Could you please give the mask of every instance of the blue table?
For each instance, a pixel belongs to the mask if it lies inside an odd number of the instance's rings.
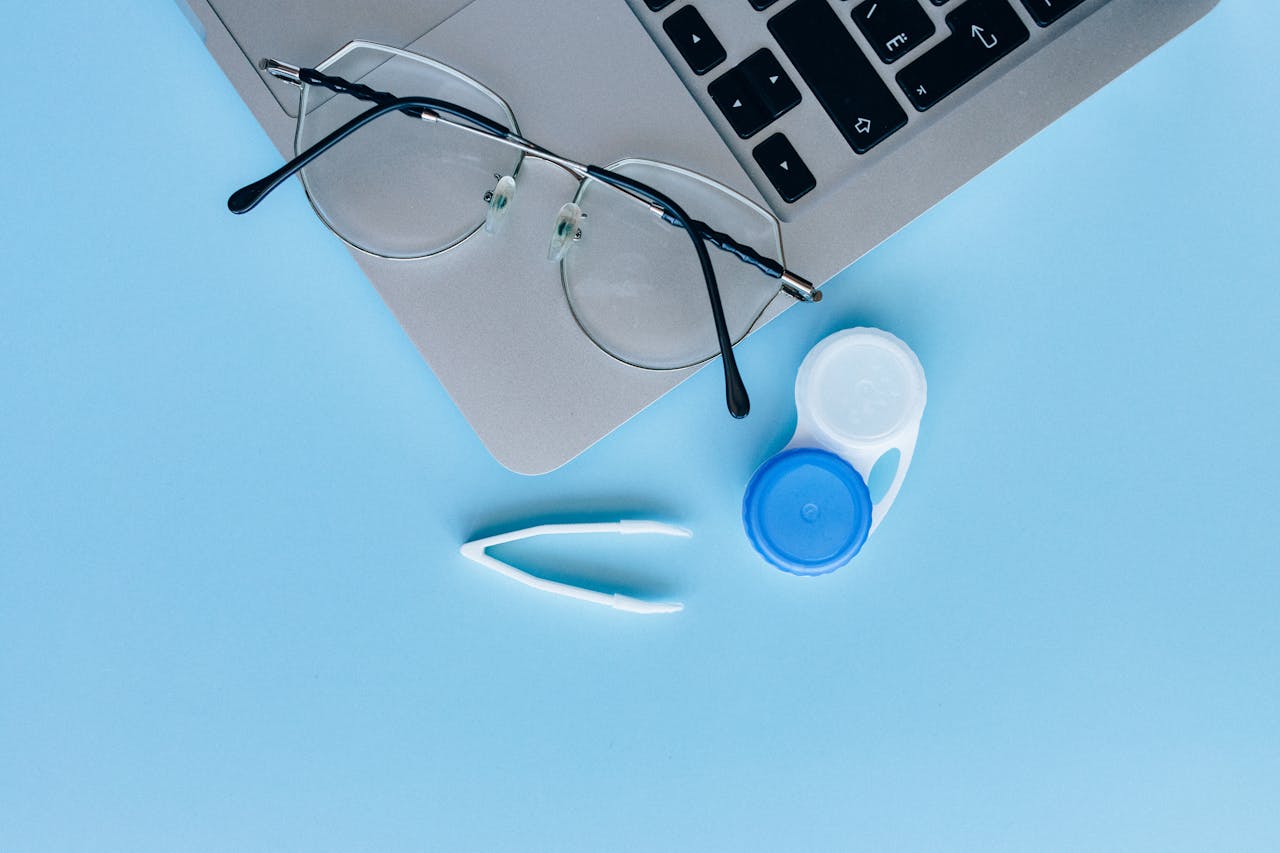
[[[1276,426],[1280,353],[1280,126],[1274,93],[1277,16],[1264,0],[1226,0],[1210,17],[930,212],[833,282],[820,310],[790,312],[740,348],[755,411],[741,424],[724,415],[718,369],[704,372],[560,472],[530,480],[492,462],[342,248],[313,218],[296,187],[250,219],[225,214],[225,195],[277,155],[173,5],[73,2],[0,11],[9,39],[0,236],[0,848],[8,850],[1274,850],[1280,847],[1280,538]],[[856,323],[888,328],[916,348],[929,374],[930,398],[914,466],[894,510],[852,566],[820,579],[798,579],[765,567],[742,536],[738,501],[751,470],[791,435],[793,367],[821,336]],[[552,576],[687,602],[679,617],[635,617],[535,593],[462,561],[456,549],[464,539],[538,521],[654,517],[692,527],[692,541],[643,537],[524,542],[503,554]]]

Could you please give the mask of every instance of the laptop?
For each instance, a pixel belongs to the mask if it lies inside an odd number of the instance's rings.
[[[628,158],[650,158],[708,176],[771,212],[779,222],[788,266],[815,282],[825,282],[959,186],[1208,12],[1215,0],[531,0],[176,0],[283,157],[292,157],[299,91],[262,68],[264,58],[313,67],[352,40],[367,40],[427,56],[481,82],[507,101],[525,136],[552,150],[603,166]],[[564,298],[558,267],[543,260],[556,209],[573,196],[574,182],[544,163],[521,166],[520,215],[511,215],[503,240],[468,240],[448,251],[422,260],[392,260],[353,250],[355,258],[485,446],[503,466],[526,475],[548,472],[570,460],[700,369],[647,370],[610,356],[583,334]],[[229,190],[275,168],[278,163],[228,163]],[[795,302],[780,296],[765,309],[764,323]]]

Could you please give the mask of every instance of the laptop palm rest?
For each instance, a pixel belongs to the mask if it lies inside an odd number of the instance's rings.
[[[628,366],[599,351],[576,324],[564,298],[558,266],[545,258],[554,220],[561,204],[572,199],[577,185],[564,171],[528,160],[521,168],[516,201],[501,236],[481,231],[442,255],[420,261],[390,261],[357,252],[352,253],[485,446],[505,466],[520,473],[541,474],[562,465],[690,375],[692,370],[657,372]],[[589,15],[581,3],[558,0],[474,0],[406,47],[457,67],[498,92],[510,104],[524,134],[540,144],[585,161],[605,165],[629,156],[681,164],[759,198],[745,174],[627,5],[621,2],[592,4]],[[271,33],[229,33],[245,55],[236,63],[214,48],[220,18],[202,12],[200,0],[191,5],[208,29],[210,48],[279,147],[291,147],[292,121],[283,116],[276,98],[265,98],[254,51],[295,63],[300,60],[266,45]],[[333,44],[320,48],[321,38],[346,27],[354,4],[330,2],[325,7],[349,9],[327,25],[312,21],[305,34],[288,36],[305,63],[351,39],[371,37],[365,26],[333,38]],[[220,11],[234,9],[248,28],[269,13],[250,10],[250,0],[215,0]],[[707,407],[723,408],[719,392],[705,401]],[[272,25],[279,34],[290,31],[286,22]],[[436,3],[433,13],[442,15],[449,4]],[[403,26],[411,30],[423,18],[413,18]]]

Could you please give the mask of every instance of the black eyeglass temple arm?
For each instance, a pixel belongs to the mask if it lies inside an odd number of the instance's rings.
[[[371,108],[353,118],[267,176],[236,191],[228,200],[228,208],[232,213],[242,214],[251,210],[279,185],[329,149],[362,127],[387,113],[398,112],[419,120],[433,120],[441,114],[453,115],[498,138],[507,138],[511,133],[507,127],[480,114],[459,105],[437,99],[422,97],[402,98],[303,67],[296,72],[302,82],[322,87],[375,104]]]
[[[739,242],[726,233],[715,229],[703,221],[694,219],[690,223],[703,239],[714,246],[733,255],[743,262],[755,267],[771,277],[781,279],[784,291],[797,300],[808,302],[818,302],[822,300],[822,293],[809,281],[787,269],[781,264],[761,254],[749,246]],[[669,213],[664,211],[662,215],[663,220],[677,227],[682,227]]]
[[[665,211],[664,218],[684,229],[693,242],[705,280],[724,372],[727,407],[735,418],[744,418],[750,412],[750,400],[736,363],[721,299],[713,267],[702,236],[695,227],[692,220],[674,201],[647,185],[598,166],[587,166],[589,176],[620,189],[624,189],[649,201]]]

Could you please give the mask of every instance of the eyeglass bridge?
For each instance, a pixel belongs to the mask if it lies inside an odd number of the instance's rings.
[[[314,70],[267,58],[261,62],[261,69],[271,76],[304,90],[313,85],[376,104],[305,150],[270,175],[234,193],[227,204],[234,213],[246,213],[280,183],[338,141],[378,117],[394,112],[453,127],[459,131],[484,137],[520,151],[523,155],[547,162],[582,181],[594,179],[647,206],[653,214],[689,234],[697,253],[710,298],[718,348],[725,374],[727,405],[734,418],[747,415],[750,404],[733,355],[733,338],[727,325],[707,247],[727,251],[777,281],[779,289],[798,301],[818,302],[823,296],[812,283],[786,269],[780,251],[776,260],[691,217],[660,191],[618,170],[587,165],[554,153],[521,136],[504,101],[479,84],[474,84],[504,108],[507,124],[458,105],[423,96],[400,97]],[[583,234],[580,224],[586,215],[572,201],[561,209],[548,253],[552,260],[559,261]],[[483,195],[487,206],[486,230],[494,230],[507,218],[515,179],[507,175]],[[703,177],[732,198],[757,208],[750,200]],[[603,350],[629,363],[645,366],[643,362],[630,360],[597,341]],[[407,52],[383,48],[394,55],[413,56]],[[677,167],[665,167],[682,173]]]

